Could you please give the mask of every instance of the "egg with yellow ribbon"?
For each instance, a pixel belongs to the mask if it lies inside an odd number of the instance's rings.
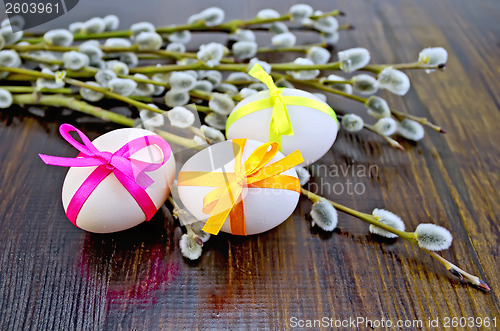
[[[249,74],[263,82],[269,88],[245,98],[235,106],[226,123],[226,135],[228,139],[245,138],[266,142],[277,142],[280,146],[280,150],[285,156],[298,149],[302,154],[306,165],[313,163],[325,155],[332,146],[336,138],[339,124],[334,111],[330,106],[312,94],[302,90],[276,87],[271,77],[257,64],[250,70]]]
[[[249,235],[265,232],[279,225],[292,214],[299,200],[301,186],[294,167],[302,163],[303,159],[299,151],[293,152],[286,156],[279,152],[279,147],[277,143],[263,143],[248,139],[235,139],[210,146],[191,157],[183,166],[179,173],[177,181],[179,197],[187,210],[198,219],[205,222],[204,231],[213,234],[217,234],[221,231],[238,235]]]

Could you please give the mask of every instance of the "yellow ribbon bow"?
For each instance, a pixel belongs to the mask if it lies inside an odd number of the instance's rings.
[[[279,147],[277,143],[267,143],[260,146],[251,154],[242,166],[242,156],[244,147],[247,139],[233,139],[233,151],[235,158],[234,173],[220,172],[186,171],[178,173],[178,186],[196,186],[217,187],[203,198],[203,212],[210,215],[202,231],[216,235],[229,215],[232,234],[246,235],[245,226],[244,208],[242,196],[243,188],[267,188],[291,190],[300,193],[300,181],[296,177],[280,174],[283,172],[296,166],[304,161],[301,154],[298,150],[283,158],[271,164],[267,165],[277,153]]]
[[[287,106],[298,106],[307,107],[304,109],[315,109],[324,113],[336,120],[338,127],[338,121],[335,113],[332,108],[325,103],[309,97],[290,95],[282,96],[283,88],[277,88],[271,77],[260,65],[255,64],[249,72],[249,75],[258,79],[266,85],[269,89],[270,97],[253,101],[235,109],[230,115],[226,123],[226,133],[232,124],[241,118],[254,112],[273,107],[272,114],[269,130],[269,141],[278,143],[281,151],[282,135],[294,135],[293,128],[288,113]]]
[[[267,86],[269,90],[271,102],[273,106],[272,116],[270,124],[269,135],[269,141],[278,143],[281,147],[281,137],[284,135],[294,135],[292,126],[286,107],[286,103],[283,97],[282,92],[283,88],[279,88],[275,85],[271,76],[265,72],[265,71],[259,64],[255,64],[249,72],[249,75],[259,80]]]

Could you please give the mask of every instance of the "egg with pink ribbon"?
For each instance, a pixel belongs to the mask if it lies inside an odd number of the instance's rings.
[[[318,160],[329,151],[336,139],[339,124],[334,111],[329,105],[310,93],[302,90],[276,87],[271,77],[257,64],[250,70],[249,74],[263,82],[269,88],[249,96],[238,103],[232,111],[226,123],[226,135],[228,139],[246,138],[264,142],[277,142],[280,146],[280,151],[286,155],[298,150],[302,153],[306,166]]]
[[[45,164],[70,167],[63,184],[62,195],[63,206],[67,216],[74,225],[87,231],[98,233],[109,233],[128,229],[151,219],[168,197],[175,177],[175,161],[169,145],[162,137],[148,130],[133,128],[113,130],[91,141],[81,131],[70,125],[64,123],[60,128],[61,135],[81,153],[74,158],[40,155]],[[78,134],[82,142],[80,143],[69,134],[73,131]]]

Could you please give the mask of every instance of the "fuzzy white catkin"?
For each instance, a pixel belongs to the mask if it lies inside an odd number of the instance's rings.
[[[38,52],[34,52],[35,57],[36,56],[43,57],[44,59],[51,60],[60,60],[60,58],[58,58],[51,52],[45,51],[42,51]],[[60,66],[58,64],[38,63],[38,66],[42,69],[46,68],[52,70],[50,71],[54,71],[58,70]]]
[[[317,46],[313,46],[308,49],[306,55],[308,59],[309,59],[316,64],[323,64],[327,63],[331,56],[330,52],[326,49],[322,47]]]
[[[271,40],[272,43],[275,47],[280,48],[285,48],[292,47],[295,45],[296,41],[296,37],[293,33],[289,32],[285,32],[285,33],[278,34],[273,36]]]
[[[138,46],[139,50],[150,51],[155,51],[160,49],[163,41],[161,36],[155,32],[141,32],[136,36],[135,40]]]
[[[77,71],[89,65],[90,61],[88,56],[86,54],[74,51],[70,51],[63,54],[63,58],[64,68],[72,70]]]
[[[321,93],[311,93],[320,100],[326,103],[327,101],[327,96],[325,94]]]
[[[6,45],[10,45],[14,44],[19,41],[22,37],[23,36],[23,32],[22,31],[14,32],[13,31],[10,25],[3,26],[5,27],[0,28],[0,36],[2,36]]]
[[[55,77],[53,78],[55,79],[38,78],[36,82],[37,87],[40,88],[49,88],[51,89],[62,88],[65,84],[63,80],[56,79],[57,73],[52,72],[49,68],[43,68],[41,72],[45,74],[49,74]]]
[[[234,56],[238,59],[242,60],[251,58],[255,56],[256,55],[258,46],[256,42],[250,41],[239,41],[235,43],[234,43],[232,47],[232,51]]]
[[[108,82],[108,86],[112,92],[125,96],[129,96],[133,93],[137,86],[136,82],[130,79],[115,78]]]
[[[368,114],[373,117],[379,119],[389,117],[391,116],[391,112],[389,107],[386,101],[383,99],[377,96],[371,96],[366,100],[365,104]]]
[[[200,77],[201,79],[205,79],[209,81],[213,84],[214,87],[216,87],[220,85],[222,81],[222,76],[221,72],[214,70],[206,70]]]
[[[178,91],[187,91],[191,90],[194,86],[196,82],[196,78],[189,74],[184,72],[179,71],[177,72],[173,72],[170,77],[170,80],[171,88]]]
[[[451,234],[448,230],[443,227],[434,224],[428,223],[424,223],[418,225],[414,233],[418,244],[420,247],[431,251],[439,251],[448,249],[451,245],[453,238]]]
[[[197,57],[200,61],[204,62],[207,66],[212,67],[219,64],[224,54],[224,46],[219,43],[212,42],[208,44],[201,45],[197,53]]]
[[[98,70],[95,76],[96,81],[103,87],[107,88],[109,83],[112,79],[117,78],[117,76],[115,72],[111,70],[107,69],[100,69],[102,70]]]
[[[280,17],[280,13],[273,9],[262,9],[257,13],[256,17],[262,19],[272,19]]]
[[[353,90],[352,86],[350,84],[338,83],[328,85],[334,89],[341,91],[348,94],[352,94]],[[327,77],[327,80],[334,81],[345,81],[345,78],[332,74]]]
[[[163,126],[164,124],[164,118],[163,114],[160,114],[152,111],[148,109],[142,109],[139,113],[140,118],[145,128],[151,131],[154,131],[154,128]],[[148,104],[148,106],[158,109],[158,107],[154,104]]]
[[[233,72],[227,76],[227,81],[252,81],[255,79],[246,73],[240,72]]]
[[[225,139],[224,134],[220,131],[216,129],[209,126],[204,125],[200,125],[200,129],[206,138],[214,142],[218,142],[225,141]]]
[[[291,88],[291,89],[295,88],[294,85],[285,79],[283,78],[279,78],[275,83],[276,86],[279,87]]]
[[[339,39],[339,35],[338,31],[336,31],[332,33],[321,33],[320,36],[322,41],[328,44],[333,45],[337,43]]]
[[[203,241],[201,242],[206,242],[210,239],[211,235],[208,233],[202,230],[205,224],[204,222],[196,222],[191,224],[191,228],[195,234]]]
[[[242,41],[255,41],[256,39],[255,33],[251,30],[245,29],[238,29],[233,33],[229,34],[228,37],[229,40]]]
[[[268,89],[268,87],[263,83],[253,83],[248,86],[248,88],[253,89],[259,92],[260,91]]]
[[[199,19],[203,21],[205,25],[210,27],[215,26],[221,24],[224,20],[225,15],[224,11],[220,8],[216,7],[211,7],[202,11],[198,14],[197,14]]]
[[[130,52],[120,53],[119,61],[120,61],[126,64],[129,68],[137,66],[137,65],[139,61],[137,56],[136,53]]]
[[[104,42],[104,46],[107,47],[126,48],[131,46],[131,42],[127,39],[123,38],[109,38]]]
[[[196,260],[201,257],[202,252],[202,248],[196,241],[194,237],[186,234],[183,234],[180,240],[180,247],[182,255],[186,258],[190,260]]]
[[[155,91],[155,87],[153,84],[141,82],[136,82],[137,84],[136,88],[133,93],[136,96],[141,96],[145,97],[152,96]],[[135,74],[134,77],[142,79],[150,79],[146,76],[141,74]]]
[[[230,95],[219,93],[212,93],[210,100],[208,104],[209,108],[215,112],[216,112],[223,115],[229,115],[235,106],[235,104],[233,100]]]
[[[312,79],[318,76],[320,72],[319,70],[315,69],[311,70],[302,70],[292,71],[286,72],[291,75],[296,79],[301,80],[307,80]],[[293,63],[295,64],[302,65],[311,65],[315,64],[309,59],[305,58],[298,57],[300,58],[295,59]]]
[[[371,214],[378,219],[378,221],[389,226],[401,231],[405,231],[405,225],[401,218],[393,213],[383,209],[374,209]],[[399,237],[393,233],[376,226],[370,225],[369,229],[370,233],[376,234],[388,238],[394,238]]]
[[[315,29],[321,32],[328,33],[333,33],[337,31],[339,26],[337,19],[331,16],[327,16],[325,17],[321,17],[314,21],[313,25]]]
[[[13,102],[13,98],[11,93],[8,91],[2,88],[0,88],[0,108],[5,109],[3,108],[7,108],[11,106]]]
[[[19,15],[15,15],[4,19],[1,23],[0,27],[10,26],[14,29],[22,30],[24,27],[26,22],[23,16]]]
[[[349,132],[355,132],[359,131],[363,128],[364,124],[364,122],[362,118],[355,114],[347,114],[342,117],[341,124],[344,129]]]
[[[421,140],[424,136],[425,132],[423,126],[419,123],[415,121],[409,119],[405,119],[400,122],[399,122],[398,126],[397,133],[405,138],[410,140],[417,141]]]
[[[103,19],[105,26],[105,31],[113,31],[117,29],[119,25],[119,18],[115,15],[106,15]]]
[[[385,89],[397,95],[405,95],[408,91],[410,87],[410,81],[407,75],[401,71],[391,67],[387,67],[380,72],[378,76],[379,87],[382,89]]]
[[[205,138],[200,137],[199,135],[194,135],[196,136],[192,136],[194,137],[192,138],[195,143],[199,146],[204,146],[208,145],[208,144]]]
[[[186,44],[190,42],[191,38],[191,32],[188,30],[185,30],[181,31],[177,31],[168,35],[167,37],[170,42],[178,42],[184,44]]]
[[[140,22],[132,25],[131,25],[130,29],[132,33],[133,38],[134,37],[138,35],[142,32],[153,32],[155,31],[155,27],[152,23],[148,22]]]
[[[215,112],[212,112],[205,116],[204,122],[210,126],[220,130],[224,130],[226,127],[227,118],[229,118],[225,115],[219,114]]]
[[[54,29],[56,30],[51,30],[45,33],[43,37],[44,40],[47,44],[57,46],[69,46],[72,44],[73,40],[73,34],[69,31],[65,29]]]
[[[378,120],[373,127],[376,132],[381,135],[385,136],[389,136],[395,133],[397,129],[398,125],[396,121],[393,119],[389,117],[385,117]]]
[[[237,87],[234,85],[227,83],[222,83],[216,87],[217,92],[226,93],[232,96],[236,95],[239,92]]]
[[[20,66],[22,62],[20,57],[16,51],[12,50],[4,50],[0,51],[0,66],[12,68],[16,68]]]
[[[186,128],[193,125],[195,122],[195,116],[192,112],[187,109],[183,107],[178,106],[173,108],[169,111],[167,112],[167,116],[172,126],[182,128]]]
[[[212,83],[210,81],[206,80],[197,80],[193,87],[193,90],[196,90],[206,92],[212,92],[213,88],[214,88]]]
[[[103,52],[102,51],[98,45],[97,46],[93,43],[85,42],[78,46],[79,53],[80,52],[86,54],[89,58],[91,64],[97,63],[97,62],[101,60],[103,56]]]
[[[244,99],[245,98],[255,94],[259,91],[256,90],[251,88],[242,88],[238,94],[240,97]]]
[[[338,51],[338,56],[340,63],[340,67],[343,72],[349,73],[357,70],[367,65],[370,60],[370,55],[369,51],[364,48],[358,48],[353,48],[339,52]]]
[[[337,210],[333,206],[333,205],[324,199],[322,199],[313,204],[311,212],[310,212],[313,222],[325,231],[333,231],[336,227],[338,223],[338,214]]]
[[[372,94],[378,91],[378,83],[377,79],[370,75],[366,74],[360,74],[352,77],[353,87],[354,91],[358,92],[358,93],[367,95],[368,94]]]
[[[271,70],[271,68],[270,64],[264,61],[259,60],[258,58],[254,57],[249,62],[247,70],[250,71],[253,66],[257,64],[258,64],[263,68],[266,73],[270,74]]]
[[[113,71],[118,75],[128,75],[129,71],[129,69],[127,65],[123,62],[115,60],[111,60],[111,61],[106,62],[106,69],[112,70]]]
[[[105,29],[105,23],[103,19],[98,17],[95,17],[90,19],[83,23],[82,28],[82,33],[87,34],[93,34],[102,33]]]
[[[100,100],[105,96],[101,93],[87,88],[81,87],[83,88],[80,88],[79,92],[83,99],[88,100],[86,101],[96,102]],[[102,87],[99,83],[91,81],[90,81],[86,83],[88,84],[97,87]]]
[[[181,53],[185,53],[186,49],[185,45],[181,43],[175,42],[171,42],[173,43],[168,44],[166,48],[166,51],[173,52]]]
[[[289,32],[289,29],[287,25],[283,22],[275,22],[271,24],[268,31],[274,34],[280,34]]]
[[[419,54],[418,61],[421,62],[431,65],[436,66],[442,64],[446,64],[448,56],[447,52],[444,48],[440,47],[429,47],[431,48],[426,48],[422,50]]]
[[[308,18],[312,15],[314,11],[312,7],[310,5],[304,4],[296,4],[292,6],[291,6],[289,11],[292,16],[292,20],[295,20],[300,21],[306,18]]]
[[[309,172],[305,167],[301,166],[297,166],[293,169],[295,169],[300,182],[301,186],[303,186],[309,182],[311,176]]]
[[[69,24],[68,29],[72,34],[78,34],[82,33],[84,25],[84,23],[82,22],[71,22],[73,23]]]
[[[187,104],[189,101],[190,97],[188,92],[184,91],[179,91],[174,89],[170,89],[165,95],[164,100],[165,98],[165,104],[169,107],[183,106]]]

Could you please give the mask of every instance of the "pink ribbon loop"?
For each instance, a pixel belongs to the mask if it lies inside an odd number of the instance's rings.
[[[67,216],[75,226],[78,214],[89,196],[102,180],[112,173],[137,202],[146,216],[147,222],[158,210],[145,190],[155,181],[145,173],[156,170],[163,166],[170,157],[171,149],[168,143],[159,136],[154,135],[139,137],[127,143],[114,153],[106,151],[100,151],[96,148],[85,134],[70,124],[62,124],[59,129],[63,138],[80,152],[76,158],[61,157],[39,154],[43,162],[50,165],[69,167],[81,167],[98,166],[80,187],[72,198],[67,209]],[[163,155],[160,163],[146,162],[130,158],[134,153],[153,145],[159,147]],[[77,132],[82,142],[78,142],[70,135],[71,131]]]

